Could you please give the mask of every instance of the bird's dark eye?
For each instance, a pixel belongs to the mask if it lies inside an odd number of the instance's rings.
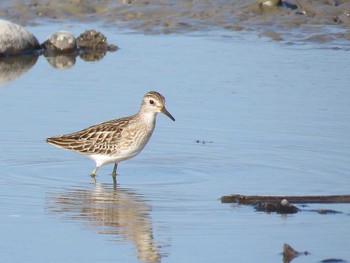
[[[154,103],[154,102],[155,101],[151,100],[149,101],[152,106]]]

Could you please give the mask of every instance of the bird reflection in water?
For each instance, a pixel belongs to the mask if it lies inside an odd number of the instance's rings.
[[[47,211],[63,215],[64,219],[70,219],[79,220],[85,222],[89,229],[93,230],[100,234],[108,234],[113,236],[112,240],[120,240],[134,243],[137,251],[137,257],[140,262],[148,262],[146,263],[160,262],[162,255],[159,251],[161,247],[157,245],[153,237],[152,222],[149,214],[151,207],[145,203],[141,196],[128,189],[96,183],[93,189],[73,189],[55,193],[50,193],[47,197]]]

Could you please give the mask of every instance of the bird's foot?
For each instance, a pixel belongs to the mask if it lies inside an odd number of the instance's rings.
[[[93,183],[96,183],[96,175],[92,173],[91,175],[90,173],[90,176],[92,180]]]
[[[113,183],[116,183],[117,179],[117,174],[114,170],[111,175],[112,175]]]
[[[112,176],[113,181],[113,185],[116,185],[117,183],[117,177],[116,176]]]

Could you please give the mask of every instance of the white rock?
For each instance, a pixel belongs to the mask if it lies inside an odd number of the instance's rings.
[[[17,24],[4,20],[0,20],[0,56],[6,56],[19,55],[23,54],[28,53],[40,47],[39,43],[35,36],[23,27]]]
[[[289,203],[287,199],[283,199],[281,202],[281,205],[284,206],[288,206],[289,204]]]

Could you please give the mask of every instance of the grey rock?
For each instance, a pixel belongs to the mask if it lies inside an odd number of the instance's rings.
[[[33,52],[35,50],[40,48],[39,42],[36,37],[22,26],[5,20],[0,19],[0,56],[10,56],[21,55]]]
[[[76,40],[73,34],[69,32],[65,31],[58,31],[54,33],[43,43],[46,49],[50,51],[57,52],[61,53],[60,52],[64,53],[68,52],[72,52],[76,50]]]

